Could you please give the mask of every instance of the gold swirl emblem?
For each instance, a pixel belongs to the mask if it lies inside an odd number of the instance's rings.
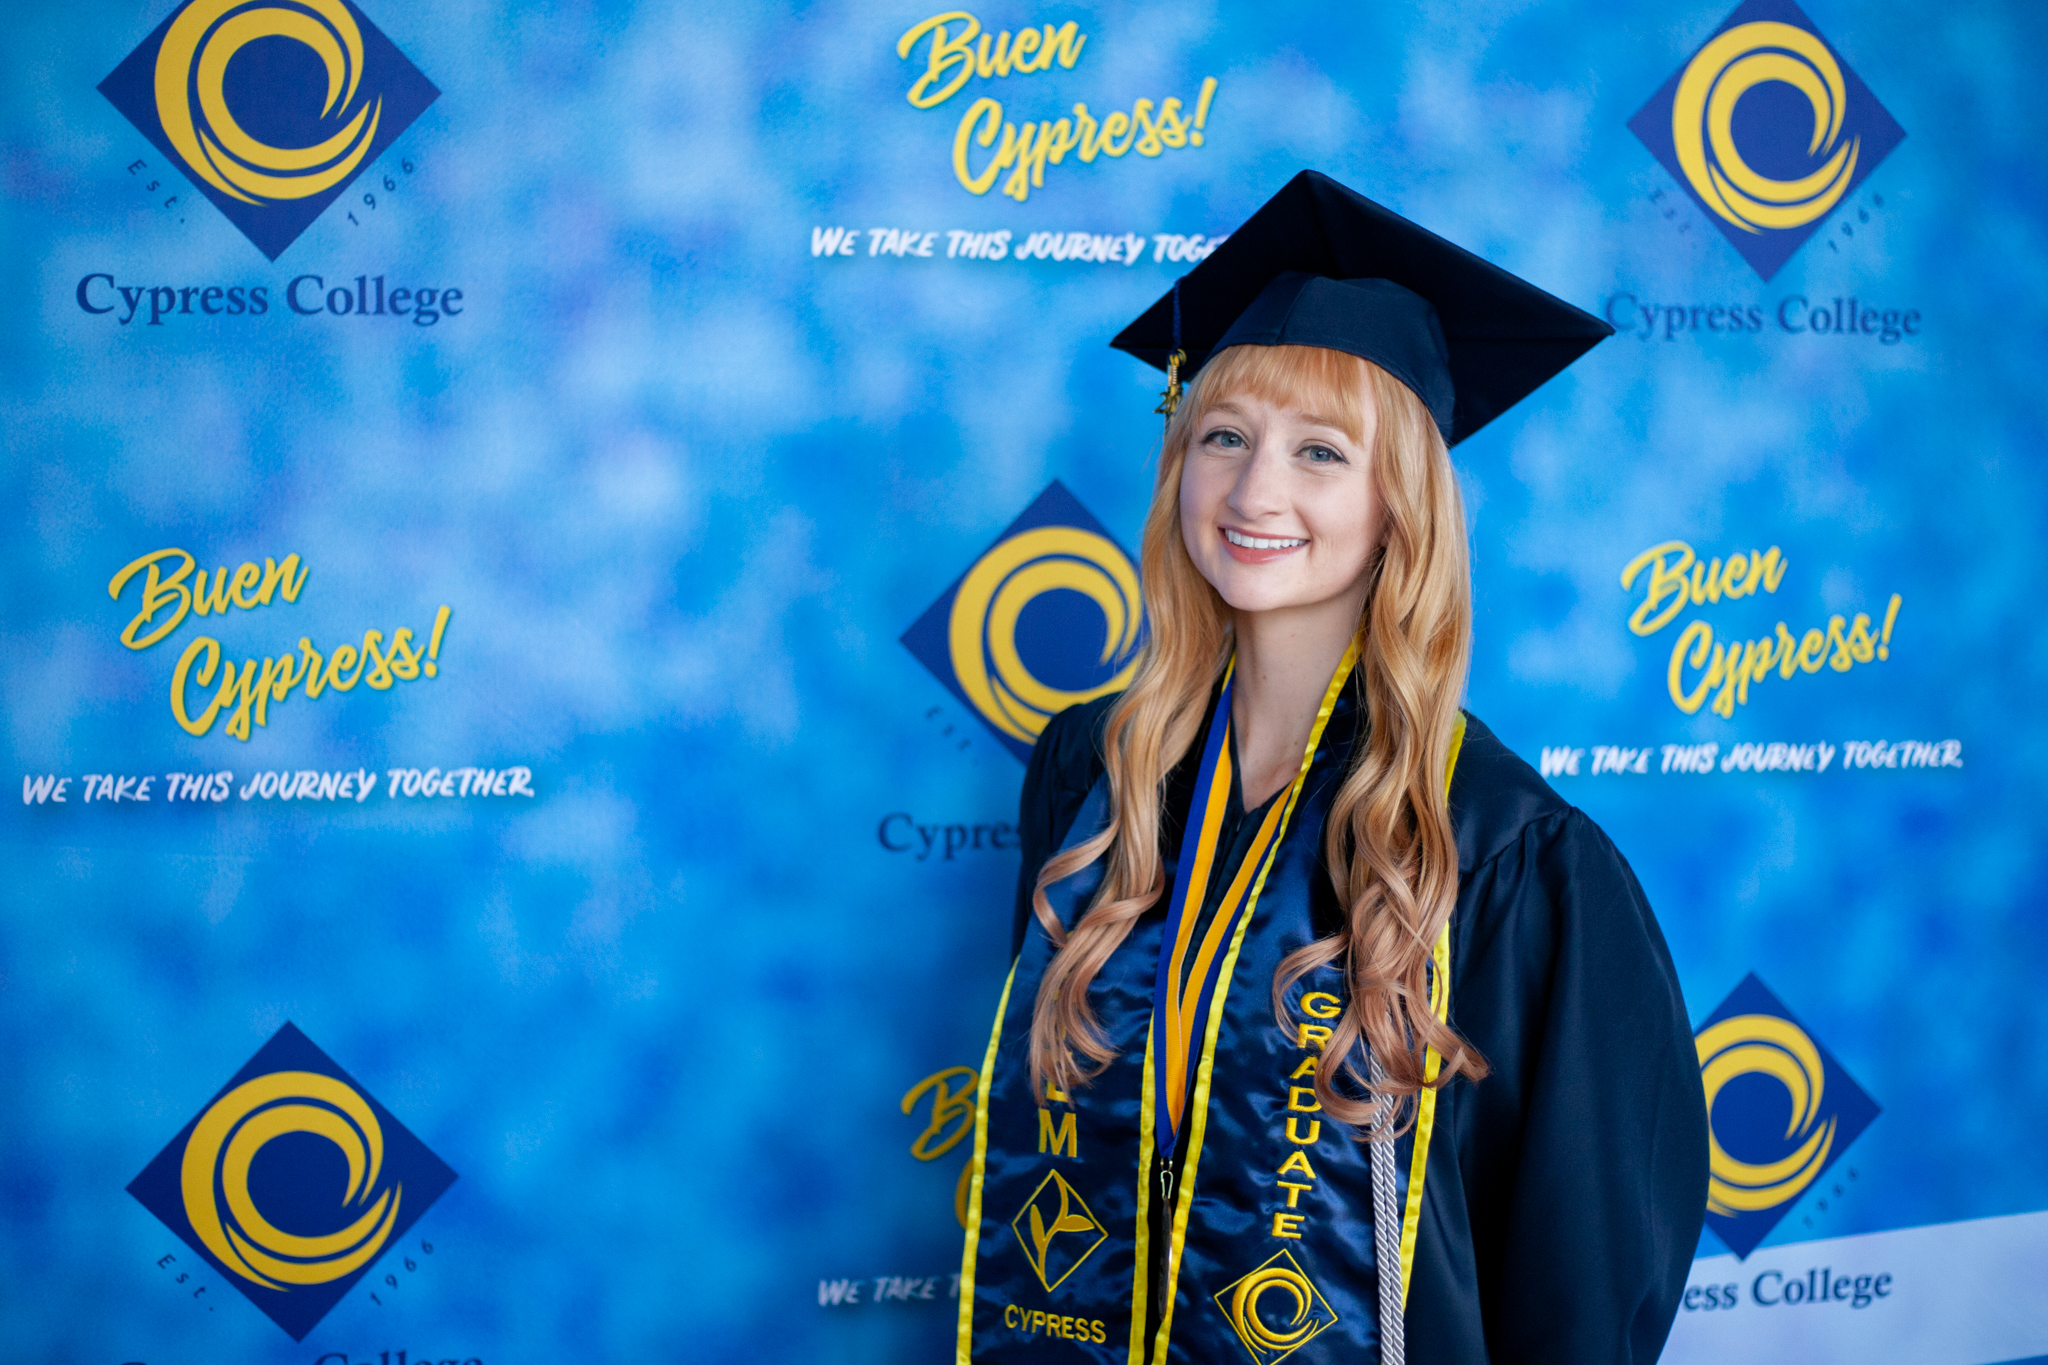
[[[1260,1365],[1269,1365],[1296,1350],[1337,1320],[1318,1291],[1290,1255],[1282,1251],[1214,1296],[1247,1350]]]
[[[364,44],[358,24],[340,0],[296,0],[293,9],[238,0],[194,0],[172,23],[157,54],[154,73],[156,111],[165,135],[192,172],[226,195],[252,205],[310,197],[327,191],[353,175],[375,140],[383,99],[369,99],[330,137],[306,147],[276,147],[256,139],[240,126],[225,97],[224,80],[229,63],[242,48],[264,38],[281,37],[302,44],[321,58],[327,82],[320,118],[338,124],[355,102],[363,74]]]
[[[1027,744],[1034,742],[1050,718],[1061,710],[1127,686],[1137,667],[1134,657],[1102,684],[1073,692],[1042,682],[1021,657],[1016,642],[1017,625],[1025,607],[1045,593],[1063,589],[1084,595],[1100,609],[1105,623],[1105,640],[1099,661],[1104,667],[1133,653],[1143,621],[1137,571],[1122,550],[1107,537],[1073,526],[1045,526],[1022,532],[998,544],[969,571],[958,591],[949,616],[949,655],[958,685],[983,717],[1001,732]]]
[[[184,1211],[196,1235],[222,1266],[255,1285],[280,1291],[339,1280],[371,1261],[386,1244],[397,1221],[403,1188],[395,1183],[379,1191],[384,1155],[384,1135],[375,1114],[357,1090],[330,1076],[304,1071],[283,1071],[257,1077],[227,1092],[201,1115],[184,1150],[180,1174]],[[292,1133],[312,1134],[330,1140],[347,1158],[348,1178],[342,1217],[355,1216],[348,1226],[325,1236],[298,1236],[274,1227],[257,1208],[249,1190],[250,1168],[258,1152],[273,1139]]]
[[[1817,1048],[1803,1030],[1785,1018],[1763,1014],[1746,1014],[1725,1019],[1700,1032],[1696,1040],[1710,1124],[1710,1164],[1709,1211],[1726,1217],[1776,1207],[1797,1197],[1826,1166],[1837,1129],[1835,1117],[1821,1118],[1825,1071]],[[1790,1100],[1791,1115],[1783,1138],[1788,1153],[1775,1161],[1754,1164],[1736,1159],[1724,1149],[1713,1127],[1714,1105],[1723,1088],[1735,1078],[1754,1075],[1767,1076],[1783,1086]]]
[[[1679,82],[1671,114],[1675,155],[1691,187],[1716,214],[1747,233],[1791,229],[1816,221],[1834,208],[1853,180],[1861,145],[1859,136],[1842,140],[1847,94],[1841,67],[1825,44],[1813,33],[1782,22],[1752,22],[1736,26],[1710,40],[1688,64]],[[1807,155],[1827,159],[1812,173],[1789,181],[1770,178],[1749,167],[1736,145],[1732,129],[1734,111],[1743,94],[1769,81],[1788,84],[1806,97],[1814,119]]]

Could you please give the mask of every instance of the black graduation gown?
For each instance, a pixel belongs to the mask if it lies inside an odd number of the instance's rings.
[[[1645,1365],[1658,1359],[1677,1309],[1702,1226],[1708,1173],[1707,1123],[1692,1034],[1667,946],[1632,870],[1601,830],[1470,715],[1448,798],[1460,860],[1460,891],[1451,926],[1451,1024],[1492,1066],[1483,1082],[1455,1081],[1439,1097],[1406,1316],[1409,1359],[1420,1365]],[[1113,696],[1055,716],[1034,750],[1023,787],[1015,938],[1021,942],[1039,868],[1061,842],[1102,770],[1099,729]],[[1169,785],[1167,838],[1175,845],[1193,782],[1179,770]],[[1339,913],[1325,877],[1325,916]]]

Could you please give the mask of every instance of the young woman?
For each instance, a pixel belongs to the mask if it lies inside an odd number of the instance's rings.
[[[1470,649],[1470,585],[1462,504],[1447,449],[1607,334],[1599,323],[1322,177],[1304,172],[1116,343],[1168,366],[1170,414],[1142,556],[1150,635],[1130,689],[1056,716],[1039,740],[1025,781],[1017,955],[981,1073],[960,1310],[959,1361],[1416,1362],[1420,1365],[1653,1362],[1662,1349],[1700,1230],[1708,1166],[1704,1104],[1686,1013],[1661,935],[1633,874],[1603,834],[1459,707]],[[1178,370],[1191,354],[1198,372],[1176,410]]]

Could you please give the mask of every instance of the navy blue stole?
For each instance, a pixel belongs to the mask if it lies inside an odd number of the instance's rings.
[[[1289,987],[1285,1030],[1274,1017],[1269,986],[1283,957],[1315,939],[1311,902],[1329,894],[1321,840],[1330,802],[1349,763],[1349,734],[1325,744],[1322,734],[1348,672],[1348,657],[1319,716],[1311,756],[1284,801],[1292,802],[1217,971],[1185,1112],[1182,1166],[1163,1182],[1154,1011],[1166,921],[1154,913],[1141,919],[1096,977],[1089,998],[1119,1055],[1086,1089],[1069,1096],[1030,1092],[1029,1034],[1033,1003],[1055,947],[1034,920],[1004,991],[980,1078],[957,1349],[958,1362],[1044,1361],[1071,1352],[1078,1362],[1272,1362],[1284,1356],[1294,1365],[1379,1359],[1378,1288],[1370,1152],[1351,1130],[1320,1111],[1311,1074],[1347,998],[1341,969],[1324,966]],[[1047,889],[1053,911],[1070,928],[1089,905],[1103,875],[1098,861]],[[1399,1147],[1404,1266],[1412,1256],[1421,1190],[1412,1133]],[[1106,779],[1089,794],[1065,842],[1069,848],[1099,832],[1109,817]],[[1200,784],[1183,838],[1198,837]],[[1447,934],[1436,975],[1447,981]]]

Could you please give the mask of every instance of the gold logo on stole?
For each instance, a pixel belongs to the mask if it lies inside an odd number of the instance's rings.
[[[1107,1238],[1107,1231],[1080,1197],[1056,1170],[1042,1181],[1012,1221],[1012,1227],[1034,1272],[1048,1291],[1055,1289]]]
[[[1270,1365],[1285,1358],[1339,1319],[1290,1254],[1283,1250],[1213,1296],[1256,1365]]]

